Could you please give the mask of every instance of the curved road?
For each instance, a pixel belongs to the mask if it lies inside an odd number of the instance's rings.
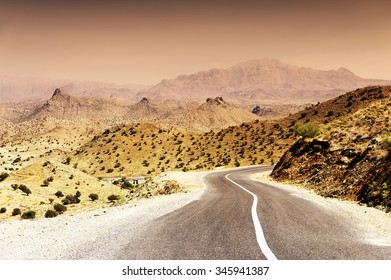
[[[323,259],[391,259],[391,246],[377,246],[364,242],[359,228],[355,228],[350,221],[343,217],[334,215],[324,207],[294,195],[290,191],[250,180],[249,176],[255,172],[270,171],[272,167],[250,167],[236,170],[224,171],[211,173],[204,178],[208,187],[201,199],[193,202],[171,213],[150,222],[146,228],[139,232],[116,254],[115,259],[184,259],[188,260],[201,259],[238,259],[242,260],[249,259]]]

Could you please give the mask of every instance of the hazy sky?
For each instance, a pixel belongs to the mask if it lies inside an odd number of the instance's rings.
[[[189,1],[183,0],[142,0],[138,1],[102,0],[70,0],[62,1],[40,0],[0,0],[0,74],[68,79],[112,81],[122,83],[154,84],[165,78],[173,78],[180,74],[187,74],[212,68],[224,68],[249,59],[266,58],[275,58],[290,64],[327,70],[345,67],[362,77],[391,79],[391,0],[341,0],[337,1],[293,0],[254,1],[206,0]]]

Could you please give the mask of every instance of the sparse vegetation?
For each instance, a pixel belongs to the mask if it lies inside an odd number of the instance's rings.
[[[63,198],[62,202],[64,205],[72,204],[76,204],[80,203],[81,200],[80,199],[78,195],[79,193],[74,194],[76,195],[72,195],[70,194],[66,195],[64,199]]]
[[[65,212],[67,209],[67,207],[62,204],[58,203],[57,203],[53,206],[55,211],[61,214]]]
[[[387,135],[388,136],[384,136],[381,141],[382,147],[388,151],[390,154],[391,152],[391,136]]]
[[[21,210],[18,208],[14,208],[12,214],[12,216],[16,216],[21,214]]]
[[[21,216],[22,219],[35,219],[36,216],[36,212],[31,210],[30,211],[24,212]]]
[[[59,198],[64,196],[64,195],[61,191],[57,191],[55,194],[56,197]]]
[[[99,198],[98,194],[94,193],[91,193],[89,196],[89,198],[93,201],[99,200],[97,199]]]
[[[3,208],[0,208],[0,214],[6,213],[7,209],[5,207],[1,207]]]
[[[120,200],[121,197],[119,195],[115,195],[113,194],[107,197],[107,198],[110,202],[114,202],[118,200]]]
[[[294,130],[296,134],[296,135],[300,136],[304,138],[313,138],[319,134],[319,127],[316,125],[312,123],[307,123],[303,124],[295,125]]]
[[[58,211],[48,210],[47,210],[45,214],[46,219],[47,218],[51,218],[59,216],[58,215]]]

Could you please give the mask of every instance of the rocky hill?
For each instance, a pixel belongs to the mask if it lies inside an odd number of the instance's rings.
[[[274,59],[264,59],[262,60],[252,60],[238,64],[226,69],[213,69],[208,71],[204,71],[189,75],[181,75],[174,79],[164,80],[141,94],[153,99],[163,99],[167,98],[176,99],[204,99],[210,96],[221,96],[228,100],[259,100],[265,102],[281,102],[294,103],[315,102],[322,101],[333,98],[355,88],[380,84],[390,84],[390,81],[385,81],[364,79],[355,75],[347,69],[343,68],[336,70],[325,71],[308,68],[302,68],[287,64]]]
[[[95,121],[101,119],[113,118],[122,116],[126,110],[126,104],[106,99],[94,97],[92,98],[84,98],[72,96],[61,89],[57,88],[50,99],[44,103],[41,107],[37,108],[28,116],[24,119],[47,118],[52,118],[68,120],[74,120],[87,119]]]
[[[391,210],[391,193],[390,189],[391,183],[391,120],[391,87],[371,87],[354,91],[317,107],[318,114],[323,115],[326,110],[333,113],[325,113],[333,116],[340,114],[339,117],[322,122],[320,134],[313,139],[300,139],[290,147],[278,163],[272,173],[272,177],[278,180],[288,181],[302,184],[322,195],[364,202],[371,206],[377,206],[387,211]],[[351,108],[350,114],[344,114],[332,107],[341,103],[345,104],[346,109]]]
[[[170,117],[160,122],[163,124],[170,124],[185,130],[196,131],[206,131],[219,129],[231,126],[239,125],[244,122],[249,122],[260,118],[259,117],[240,107],[227,102],[221,97],[212,98],[208,97],[206,102],[192,109],[185,110],[181,113],[169,116]]]
[[[275,164],[296,140],[294,132],[295,126],[301,123],[314,122],[321,126],[330,124],[342,118],[347,117],[381,100],[386,91],[381,91],[378,87],[358,90],[329,101],[308,107],[302,111],[278,120],[255,120],[220,130],[210,130],[206,132],[192,132],[181,130],[177,128],[168,128],[160,125],[142,124],[132,124],[114,127],[107,129],[96,135],[76,152],[72,156],[80,168],[89,174],[97,176],[126,176],[155,174],[165,170],[189,170],[208,169],[223,166],[235,166],[257,164]],[[223,98],[208,99],[204,104],[189,112],[183,119],[187,122],[192,122],[190,112],[206,110],[231,110],[229,103],[225,102]]]

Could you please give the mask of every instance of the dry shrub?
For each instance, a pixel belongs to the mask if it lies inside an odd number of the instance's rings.
[[[175,193],[180,191],[181,189],[181,188],[178,182],[174,180],[170,180],[166,182],[165,185],[158,188],[158,194],[163,195],[165,195]]]

